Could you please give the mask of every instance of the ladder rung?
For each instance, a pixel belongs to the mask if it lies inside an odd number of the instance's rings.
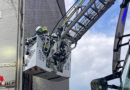
[[[91,7],[93,11],[94,10],[97,14],[98,13],[98,9]]]
[[[78,22],[79,25],[85,28],[86,28],[85,25],[81,24],[83,23]]]
[[[104,0],[98,0],[104,5],[105,5]]]
[[[72,31],[77,33],[79,31],[77,31],[73,29],[71,29]]]
[[[88,16],[86,15],[85,15],[84,16],[90,20],[92,19]]]

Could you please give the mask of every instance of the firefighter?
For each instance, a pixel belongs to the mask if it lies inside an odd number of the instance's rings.
[[[48,58],[51,58],[51,59],[48,59],[48,61],[47,62],[49,63],[47,65],[48,65],[48,67],[50,67],[50,64],[52,62],[52,66],[53,66],[53,68],[55,68],[54,71],[56,71],[57,59],[59,56],[58,56],[59,54],[58,53],[54,53],[55,50],[54,50],[54,47],[53,47],[55,43],[57,42],[58,38],[56,33],[51,34],[51,36],[50,36],[50,47],[48,47],[49,48]],[[53,57],[55,57],[53,58]],[[55,46],[56,46],[56,45]],[[55,59],[54,59],[55,58]]]
[[[36,39],[36,35],[40,35],[38,36],[42,35],[42,31],[43,31],[41,26],[37,26],[39,27],[36,27],[36,32],[34,36],[30,38],[25,39],[25,44],[26,52],[25,50],[26,55],[29,55],[29,47],[33,45],[35,43]]]
[[[61,37],[61,33],[63,32],[63,27],[61,27],[57,29],[57,33],[58,37]]]
[[[39,35],[42,41],[43,40],[44,42],[45,38],[46,38],[50,36],[49,32],[48,31],[46,26],[40,27],[42,26],[38,26],[36,29],[36,35]]]
[[[36,35],[38,35],[44,42],[45,40],[45,39],[49,34],[48,30],[47,32],[47,27],[46,26],[42,27],[43,26],[40,26],[36,27],[36,32],[34,36],[30,38],[26,39],[25,43],[27,50],[26,51],[26,55],[29,55],[29,47],[35,43],[36,39]],[[45,48],[48,48],[47,44],[46,46],[45,44]]]
[[[49,38],[46,42],[45,40],[45,43],[43,47],[43,50],[46,56],[48,56],[50,51],[50,42]]]
[[[60,62],[61,63],[65,61],[66,55],[66,43],[63,41],[62,41],[60,46],[60,50],[58,52],[57,50],[55,54],[54,52],[53,58],[54,60],[54,64],[57,65],[58,63],[56,62]]]
[[[57,70],[61,72],[63,71],[63,65],[65,60],[65,56],[61,53],[63,52],[57,51],[58,52],[54,53],[53,58],[54,62],[54,66],[55,70]]]
[[[65,57],[66,55],[66,51],[67,53],[66,49],[67,45],[64,39],[61,43],[60,48],[61,55]],[[64,61],[64,60],[63,59],[63,61]]]
[[[53,62],[54,60],[53,65],[54,72],[57,72],[58,68],[59,63],[60,64],[59,60],[60,62],[60,52],[58,51],[55,53],[54,53],[52,57],[53,57]]]
[[[41,26],[37,26],[39,27],[36,27],[36,32],[34,36],[30,38],[26,39],[26,43],[24,44],[28,45],[33,43],[33,41],[34,43],[36,39],[36,35],[37,35],[41,36],[39,37],[44,36],[45,33],[46,35],[47,29],[48,28],[42,28]]]
[[[36,35],[39,35],[43,42],[43,51],[46,55],[47,57],[49,52],[50,46],[50,33],[48,31],[46,26],[40,27],[42,26],[38,26],[36,29]]]
[[[42,26],[42,31],[39,32],[42,32],[42,36],[43,44],[43,52],[44,52],[46,56],[48,56],[50,51],[50,33],[48,31],[46,26],[44,26],[43,28]]]
[[[63,71],[63,67],[65,62],[66,62],[67,56],[67,45],[65,39],[62,41],[61,40],[60,51],[60,62],[59,60],[60,63],[58,67],[61,72]]]
[[[60,52],[58,50],[53,56],[54,61],[54,65],[56,65],[57,66],[59,62],[60,58]]]
[[[57,66],[57,70],[61,72],[63,72],[63,66],[65,62],[67,53],[66,54],[67,50],[66,52],[66,47],[67,45],[65,41],[64,40],[62,42],[61,41],[60,50],[55,53],[54,52],[53,58],[54,62],[54,66]]]
[[[56,43],[58,39],[57,35],[55,34],[57,33],[53,33],[51,36],[51,48],[54,44],[55,43]]]
[[[28,38],[30,39],[25,39],[25,47],[26,49],[25,54],[28,55],[29,55],[29,47],[30,47],[35,43],[36,39],[35,35],[34,37]]]

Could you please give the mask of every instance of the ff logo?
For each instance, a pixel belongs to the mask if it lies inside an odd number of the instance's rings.
[[[2,86],[6,84],[4,80],[3,76],[0,75],[0,85],[2,85]]]

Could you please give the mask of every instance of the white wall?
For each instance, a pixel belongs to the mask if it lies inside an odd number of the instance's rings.
[[[0,64],[3,63],[12,63],[16,62],[16,50],[17,34],[17,10],[18,0],[0,0]],[[0,75],[4,76],[5,81],[15,80],[15,67],[5,67],[7,68],[3,67],[5,68],[0,68]],[[0,90],[15,90],[13,89],[1,89],[0,87]]]

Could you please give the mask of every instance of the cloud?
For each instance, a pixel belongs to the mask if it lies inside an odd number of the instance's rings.
[[[72,52],[72,73],[70,81],[70,90],[90,90],[90,84],[91,80],[102,77],[106,76],[112,73],[112,64],[113,52],[113,48],[114,36],[109,36],[107,35],[109,34],[105,33],[90,32],[86,34],[82,38],[78,43],[77,47]],[[129,14],[126,21],[125,34],[126,34],[130,33],[130,16]],[[127,46],[122,48],[122,56],[121,54],[122,59],[125,59],[126,53],[128,47]],[[118,85],[119,85],[119,80],[115,80],[110,82],[111,83]],[[123,42],[127,42],[128,40],[128,38],[127,38],[123,40]],[[129,10],[128,14],[130,12]],[[112,21],[111,23],[113,23]],[[115,21],[114,23],[116,23]],[[118,15],[117,16],[118,18]],[[116,28],[116,25],[115,26]]]
[[[72,52],[72,76],[70,80],[71,88],[70,90],[80,90],[80,88],[84,87],[85,90],[90,90],[90,83],[92,79],[100,78],[101,77],[105,76],[109,74],[111,74],[112,62],[112,56],[113,44],[114,38],[112,37],[106,37],[108,36],[102,33],[97,33],[91,34],[93,33],[89,33],[84,36],[83,37],[78,43],[78,45],[76,49]],[[76,87],[77,89],[74,88]]]

